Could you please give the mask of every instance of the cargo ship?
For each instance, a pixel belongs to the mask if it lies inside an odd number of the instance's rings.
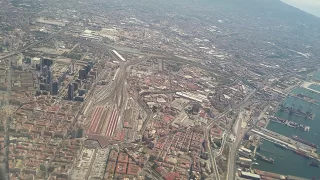
[[[257,159],[259,159],[266,162],[273,164],[274,164],[274,159],[265,157],[265,156],[258,154],[257,155]]]
[[[311,161],[310,163],[309,161],[309,165],[315,167],[320,167],[320,164],[319,163],[315,161]]]
[[[300,93],[296,95],[299,97],[303,98],[314,99],[312,97],[311,97]]]
[[[294,152],[299,155],[305,158],[309,159],[310,157],[307,153],[301,150],[295,150]]]
[[[287,145],[280,144],[276,143],[273,143],[278,147],[279,147],[283,149],[288,149]]]
[[[292,139],[304,144],[314,148],[318,148],[319,147],[315,144],[302,139],[297,136],[293,136]]]

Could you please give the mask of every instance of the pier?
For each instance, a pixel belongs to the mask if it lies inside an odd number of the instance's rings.
[[[320,95],[320,92],[310,88],[308,87],[313,84],[320,85],[319,83],[313,82],[305,82],[300,86],[315,93],[319,95]]]
[[[310,130],[310,127],[308,126],[303,125],[298,123],[296,123],[292,121],[290,121],[286,119],[276,117],[272,116],[270,117],[270,121],[274,122],[288,126],[292,128],[298,129],[304,131],[305,131],[305,132]]]
[[[279,157],[283,157],[284,156],[271,152],[264,149],[260,148],[260,152],[261,151],[274,155],[275,155]]]
[[[269,130],[265,129],[261,128],[263,129],[253,129],[252,132],[258,135],[262,138],[266,140],[270,141],[274,143],[286,146],[288,150],[290,150],[294,152],[299,155],[308,157],[312,159],[320,160],[318,155],[315,153],[314,153],[316,150],[316,148],[314,148],[299,142],[285,136],[281,135]]]
[[[287,145],[288,149],[295,150],[299,149],[297,148],[302,148],[310,152],[314,152],[316,149],[301,143],[290,138],[279,134],[269,130],[265,129],[261,128],[263,129],[253,129],[252,132],[256,134],[261,136],[264,139],[272,142],[275,143],[286,145]]]
[[[314,105],[320,105],[320,102],[315,100],[312,98],[302,94],[294,94],[290,93],[289,95],[288,93],[288,97],[293,97],[301,100],[306,101]]]
[[[267,157],[258,153],[256,153],[256,158],[263,161],[273,164],[274,163],[274,159],[269,157]]]
[[[315,115],[314,113],[311,113],[310,108],[309,106],[309,110],[306,112],[302,111],[301,108],[303,107],[301,107],[297,109],[295,107],[293,103],[291,106],[292,107],[286,107],[284,104],[280,106],[280,111],[282,111],[286,112],[290,114],[293,114],[297,116],[303,117],[307,119],[312,120],[314,119]]]

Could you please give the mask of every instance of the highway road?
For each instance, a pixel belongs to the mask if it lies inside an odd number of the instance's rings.
[[[5,156],[3,161],[5,165],[4,167],[5,167],[6,172],[8,172],[9,168],[9,160],[8,162],[9,156],[9,125],[12,119],[12,116],[11,111],[9,106],[10,104],[10,99],[12,95],[11,89],[12,85],[12,58],[9,59],[8,76],[8,82],[6,95],[5,104],[5,111],[6,115],[4,123],[5,139],[5,143],[4,156]],[[13,40],[11,37],[10,48],[10,52],[14,51],[13,50]],[[9,179],[9,177],[7,173],[5,178],[5,179]]]
[[[209,138],[209,132],[213,124],[221,118],[223,117],[230,112],[234,110],[241,109],[248,101],[257,91],[259,89],[255,89],[247,95],[246,98],[234,107],[229,109],[225,111],[221,114],[212,120],[208,125],[206,129],[206,133],[207,133],[206,137],[209,144],[208,146],[209,150],[210,160],[211,158],[211,164],[214,170],[215,175],[216,177],[216,179],[220,179],[220,176],[219,176],[215,161],[215,157],[216,157],[211,148],[211,144]],[[229,135],[227,134],[226,134],[222,141],[223,149],[226,142],[226,137]],[[221,147],[221,154],[223,150]],[[231,162],[235,162],[233,161],[231,160]],[[234,158],[233,156],[232,158]],[[219,156],[219,153],[218,154]]]
[[[214,175],[216,180],[220,180],[220,178],[219,174],[215,160],[215,159],[211,146],[211,142],[209,138],[210,134],[209,136],[209,132],[208,130],[206,131],[205,132],[206,139],[208,143],[208,147],[209,151],[210,159],[211,166],[213,170]]]
[[[237,132],[238,134],[235,135],[236,139],[232,146],[231,147],[230,152],[231,150],[231,156],[229,160],[228,169],[228,178],[229,180],[233,180],[234,179],[235,169],[235,164],[236,150],[239,148],[242,138],[246,132],[247,131],[242,130],[240,125],[237,127],[239,128]],[[234,110],[239,110],[241,111],[251,97],[256,94],[256,93],[260,88],[260,87],[264,85],[268,79],[269,76],[268,75],[265,79],[257,89],[255,89],[246,96],[246,98],[234,107],[227,110],[212,120],[209,124],[207,128],[207,131],[209,131],[212,125],[218,120],[223,117],[228,113]],[[214,165],[215,164],[214,159],[215,161],[215,156],[211,150],[211,145],[209,145],[210,159],[211,157],[212,165]],[[223,139],[222,144],[225,144],[226,139]],[[216,175],[218,180],[219,176],[219,175]]]
[[[219,151],[216,155],[215,157],[219,157],[222,153],[224,149],[226,142],[226,141],[228,134],[225,132],[223,135],[222,143],[221,147]]]
[[[234,180],[236,171],[236,163],[235,165],[236,159],[236,153],[239,148],[241,144],[241,142],[245,134],[250,131],[254,128],[265,113],[267,110],[269,106],[269,103],[263,110],[260,114],[259,117],[253,119],[257,119],[252,127],[247,129],[242,129],[240,124],[239,123],[238,130],[238,134],[235,136],[236,138],[235,142],[232,145],[230,151],[230,155],[228,163],[228,180]]]
[[[221,114],[213,119],[209,124],[207,127],[207,130],[209,130],[216,121],[223,117],[230,112],[234,110],[236,110],[240,108],[247,103],[247,102],[257,91],[257,89],[255,89],[251,92],[249,92],[251,93],[247,95],[246,98],[234,107],[233,108],[229,108],[229,109],[225,111]]]
[[[96,150],[95,148],[90,162],[89,169],[86,175],[85,179],[89,179],[90,173],[92,169],[94,161],[95,161],[97,152],[97,148]]]
[[[242,139],[246,132],[242,130],[241,129],[238,135],[236,135],[236,139],[232,146],[231,147],[230,151],[231,151],[230,155],[232,155],[229,157],[228,172],[228,180],[234,180],[235,172],[236,153],[237,149],[240,147]],[[239,127],[241,127],[240,125]]]

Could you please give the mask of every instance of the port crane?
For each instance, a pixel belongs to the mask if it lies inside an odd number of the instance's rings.
[[[297,98],[298,97],[294,97],[294,100],[290,108],[289,114],[291,114],[289,115],[294,114],[292,113],[297,110],[295,109],[296,107],[295,100],[296,102]]]

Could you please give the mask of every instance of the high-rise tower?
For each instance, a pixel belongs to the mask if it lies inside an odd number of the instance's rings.
[[[74,87],[73,83],[70,83],[68,87],[68,100],[73,100],[74,98]]]

